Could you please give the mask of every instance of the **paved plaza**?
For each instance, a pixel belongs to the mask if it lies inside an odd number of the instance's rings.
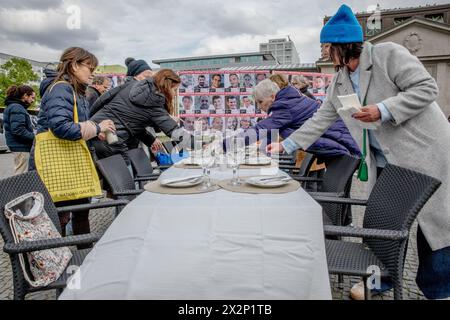
[[[416,236],[417,224],[414,224],[412,231],[405,265],[404,280],[404,299],[411,300],[425,299],[415,283],[415,277],[418,265],[416,242]],[[11,265],[8,256],[0,249],[0,300],[8,300],[13,298]],[[103,234],[112,222],[114,217],[114,209],[91,210],[90,216],[92,231],[101,234]],[[344,282],[340,285],[334,275],[330,277],[332,289],[333,299],[338,300],[348,300],[350,288],[361,279],[355,277],[344,277]],[[11,154],[0,154],[0,178],[2,179],[12,175],[13,162],[13,158]],[[365,190],[364,186],[355,180],[353,186],[352,197],[357,198],[366,198]],[[55,291],[49,291],[49,292],[33,294],[28,296],[27,299],[37,300],[50,299],[55,299]],[[363,213],[363,209],[354,207],[353,212],[355,226],[362,226]],[[373,299],[389,300],[393,299],[393,292],[391,291],[381,295],[374,296]],[[3,248],[3,242],[0,238],[0,248]]]

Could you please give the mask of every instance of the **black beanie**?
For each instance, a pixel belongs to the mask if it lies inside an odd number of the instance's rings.
[[[150,66],[143,60],[136,60],[133,58],[128,58],[124,61],[128,69],[127,72],[127,76],[131,76],[134,77],[147,70],[152,70]]]

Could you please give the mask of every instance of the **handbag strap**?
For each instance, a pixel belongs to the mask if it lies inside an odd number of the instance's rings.
[[[30,279],[27,269],[25,265],[24,254],[19,254],[19,260],[23,273],[24,277],[29,284],[33,287],[39,287],[39,285],[37,282]],[[12,233],[15,244],[19,244],[19,239],[17,230],[14,221],[16,216],[16,212],[10,215],[9,221],[10,229]]]
[[[75,91],[72,86],[71,86],[69,82],[65,81],[56,81],[51,87],[49,91],[50,92],[57,84],[66,83],[64,84],[69,84],[72,89],[73,95],[74,104],[73,108],[74,107],[73,111],[74,123],[78,124],[79,122],[79,120],[77,108],[77,100],[76,96]]]

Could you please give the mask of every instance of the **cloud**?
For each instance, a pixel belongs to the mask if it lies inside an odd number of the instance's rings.
[[[92,50],[97,50],[101,49],[101,43],[98,31],[88,26],[78,29],[70,29],[67,25],[67,21],[70,15],[62,8],[50,9],[43,11],[29,9],[21,10],[13,9],[0,11],[0,37],[3,41],[18,42],[23,42],[38,45],[52,50],[60,50],[67,47],[80,45]]]
[[[63,0],[22,0],[19,1],[15,0],[2,0],[1,3],[1,8],[4,9],[21,9],[46,10],[52,8],[58,7],[62,4]]]
[[[169,0],[133,0],[121,1],[99,0],[92,1],[88,0],[0,0],[0,39],[2,52],[17,54],[38,60],[53,60],[57,52],[61,53],[65,48],[75,45],[85,47],[97,55],[102,64],[123,64],[126,57],[131,56],[149,61],[159,59],[200,55],[258,51],[260,42],[266,42],[271,38],[289,37],[295,42],[302,62],[314,62],[320,57],[319,37],[324,16],[334,14],[342,2],[321,0],[311,1],[274,0],[270,1],[248,0],[199,0],[195,1]],[[387,8],[423,5],[425,0],[348,0],[347,3],[356,11],[364,11],[371,5],[379,3],[382,8]],[[69,5],[79,5],[81,16],[81,30],[69,30],[66,25],[69,16],[66,10]],[[444,3],[448,0],[433,0],[433,3]]]

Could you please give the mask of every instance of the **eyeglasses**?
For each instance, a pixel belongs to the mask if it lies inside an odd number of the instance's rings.
[[[89,65],[85,63],[80,63],[80,65],[87,67],[90,71],[92,73],[95,71],[96,67],[94,67],[91,65]]]

